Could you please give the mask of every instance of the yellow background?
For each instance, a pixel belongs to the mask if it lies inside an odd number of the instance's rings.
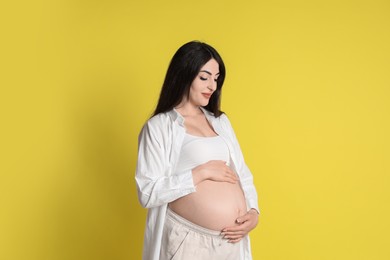
[[[227,72],[222,105],[233,123],[247,161],[254,175],[262,212],[259,227],[251,233],[254,260],[346,260],[390,260],[390,199],[389,179],[390,169],[389,115],[390,111],[390,2],[381,0],[343,1],[182,1],[60,0],[55,1],[15,1],[1,4],[0,94],[1,127],[0,144],[2,152],[0,170],[0,260],[29,260],[140,259],[146,211],[138,205],[134,177],[138,132],[154,108],[169,61],[177,48],[187,41],[198,39],[215,46],[225,60]]]

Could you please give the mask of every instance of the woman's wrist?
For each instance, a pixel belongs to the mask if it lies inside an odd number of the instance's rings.
[[[207,179],[206,175],[205,177],[205,172],[203,171],[202,170],[201,166],[198,166],[193,169],[192,170],[193,181],[195,186],[199,184],[201,182]]]

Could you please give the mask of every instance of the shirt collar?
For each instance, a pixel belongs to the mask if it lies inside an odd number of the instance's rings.
[[[174,122],[178,122],[179,125],[184,127],[184,117],[174,108],[168,112],[169,116],[171,117]]]

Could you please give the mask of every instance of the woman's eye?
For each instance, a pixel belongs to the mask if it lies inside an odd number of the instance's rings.
[[[208,78],[205,78],[201,76],[200,75],[200,79],[204,81],[208,80],[206,79]]]
[[[219,79],[214,79],[215,82],[219,81],[217,80]]]

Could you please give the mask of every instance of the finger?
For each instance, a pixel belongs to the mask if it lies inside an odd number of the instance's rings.
[[[241,238],[245,235],[243,234],[239,234],[241,235],[236,235],[224,236],[225,239],[232,240],[236,239]]]
[[[250,218],[254,217],[249,214],[244,214],[246,215],[241,216],[236,219],[236,222],[240,224],[248,221],[252,219]]]
[[[233,177],[237,178],[237,176],[233,170],[229,167],[225,165],[225,171],[232,176],[235,176]]]
[[[223,237],[226,238],[235,238],[246,235],[247,233],[244,231],[240,231],[238,232],[229,232],[225,233]]]
[[[245,232],[246,228],[246,226],[237,226],[235,227],[227,228],[223,229],[221,233],[224,234],[230,233]]]
[[[235,176],[229,175],[229,178],[235,183],[237,183],[239,179]]]
[[[225,182],[231,183],[235,183],[235,182],[232,178],[227,175],[223,175],[221,176],[217,179],[216,180],[216,181]]]
[[[245,215],[238,217],[236,221],[238,222],[236,223],[241,223],[249,221],[254,221],[256,222],[258,218],[258,214],[256,214],[252,212],[248,211]]]
[[[233,184],[236,184],[238,180],[231,177],[228,177],[228,178],[229,181],[227,181]]]
[[[241,236],[240,238],[229,240],[228,239],[228,243],[235,243],[239,242],[242,238]]]
[[[240,180],[239,179],[237,175],[234,171],[229,168],[228,168],[226,172],[227,172],[227,174],[236,180]]]
[[[230,183],[231,183],[235,184],[237,181],[237,179],[233,176],[229,174],[225,174],[224,176],[224,180]]]
[[[227,178],[226,181],[227,182],[231,184],[236,184],[237,182],[237,181],[230,178]]]
[[[227,228],[223,229],[221,233],[225,234],[232,233],[243,232],[245,233],[252,228],[249,227],[251,226],[249,222],[246,222],[242,224],[241,225]]]

